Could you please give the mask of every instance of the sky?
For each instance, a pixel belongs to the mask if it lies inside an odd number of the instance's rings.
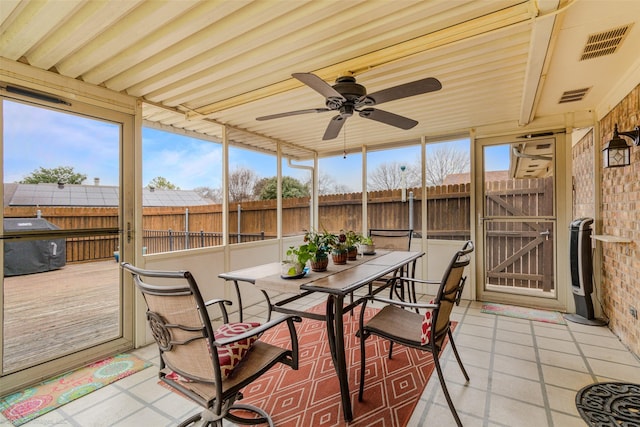
[[[61,166],[74,166],[74,172],[86,174],[88,182],[93,183],[93,178],[100,177],[102,185],[118,185],[118,149],[119,127],[113,124],[9,101],[3,102],[4,171],[4,183],[20,181],[41,167],[50,168]]]
[[[73,166],[74,172],[86,174],[85,184],[93,184],[94,178],[100,178],[100,185],[118,185],[118,158],[119,127],[115,124],[6,100],[3,105],[4,125],[4,182],[18,182],[41,167],[50,168],[61,166]],[[147,185],[153,178],[162,176],[183,190],[202,186],[221,188],[221,168],[222,154],[221,145],[145,127],[142,132],[143,144],[143,185]],[[320,174],[326,175],[353,191],[360,191],[362,157],[359,153],[320,159]],[[276,157],[230,146],[230,171],[237,167],[247,167],[253,169],[261,178],[276,176]],[[419,145],[389,150],[368,152],[368,169],[372,170],[381,163],[394,162],[401,164],[413,164],[419,159],[420,153]],[[487,150],[487,170],[505,170],[504,159],[509,157],[507,146]],[[309,178],[309,171],[289,168],[283,160],[283,175],[296,178],[304,182]],[[453,142],[460,150],[468,150],[468,139]],[[427,156],[435,147],[429,143],[427,147]],[[309,166],[313,162],[299,162]]]

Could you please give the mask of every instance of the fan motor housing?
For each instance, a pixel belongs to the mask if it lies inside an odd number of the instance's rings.
[[[354,77],[350,76],[344,76],[337,78],[336,83],[333,87],[336,91],[340,93],[343,97],[349,101],[354,101],[366,95],[367,93],[365,87],[357,83]]]

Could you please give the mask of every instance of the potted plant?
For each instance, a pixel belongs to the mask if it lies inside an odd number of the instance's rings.
[[[311,230],[306,232],[304,239],[309,251],[312,255],[311,260],[310,258],[311,270],[319,272],[326,271],[328,264],[328,256],[331,248],[337,240],[337,236],[324,230],[322,233]]]
[[[348,247],[346,243],[347,237],[345,233],[341,229],[341,231],[337,238],[333,243],[331,249],[332,260],[334,264],[339,265],[346,264],[347,260]]]
[[[309,250],[309,245],[304,244],[297,247],[291,246],[286,253],[286,258],[282,261],[281,276],[286,277],[293,277],[302,275],[304,268],[313,255]]]
[[[360,242],[362,237],[361,235],[351,230],[341,233],[345,235],[345,243],[347,250],[347,260],[357,260],[357,246]]]
[[[375,253],[375,244],[371,236],[362,236],[362,238],[359,245],[361,253],[365,255],[371,255],[371,254]]]

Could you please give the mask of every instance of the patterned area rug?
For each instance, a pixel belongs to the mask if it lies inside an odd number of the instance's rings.
[[[76,399],[127,376],[151,366],[151,364],[131,355],[125,354],[120,354],[89,365],[74,371],[69,372],[41,383],[17,393],[0,398],[0,411],[14,426],[19,426]]]
[[[613,382],[605,382],[592,384],[585,387],[578,392],[576,396],[576,405],[579,413],[589,426],[640,426],[640,384]]]
[[[250,403],[263,409],[272,416],[274,423],[279,427],[314,426],[346,426],[343,415],[338,382],[330,354],[324,322],[304,318],[302,324],[296,324],[300,346],[300,357],[299,370],[295,371],[284,365],[274,368],[245,390],[242,403]],[[393,359],[387,359],[389,342],[372,337],[367,340],[367,375],[363,402],[358,402],[359,372],[360,359],[359,342],[355,336],[358,326],[359,307],[352,316],[345,314],[345,344],[349,384],[354,418],[349,427],[368,426],[406,426],[429,378],[434,369],[433,359],[430,353],[409,349],[400,345],[394,346]],[[276,328],[263,336],[263,340],[276,344],[285,345],[288,341],[288,331],[284,328]],[[324,309],[324,303],[309,310],[322,313]],[[377,310],[367,307],[366,315],[369,319]]]
[[[534,309],[522,307],[492,303],[484,303],[481,308],[481,312],[518,318],[555,324],[566,325],[566,322],[560,312]]]

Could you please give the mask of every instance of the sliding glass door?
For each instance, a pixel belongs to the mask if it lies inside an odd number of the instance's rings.
[[[128,116],[77,103],[54,108],[46,103],[38,104],[19,97],[2,99],[2,170],[4,194],[2,248],[3,260],[2,301],[1,368],[2,392],[42,376],[42,372],[49,374],[131,346],[132,317],[125,307],[131,307],[131,292],[124,291],[119,265],[123,223],[120,190],[122,137],[124,126],[132,126]]]

